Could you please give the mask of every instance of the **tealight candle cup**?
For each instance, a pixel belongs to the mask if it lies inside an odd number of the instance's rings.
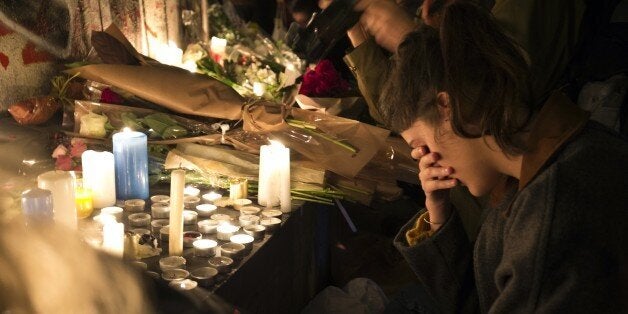
[[[228,257],[234,260],[238,260],[242,258],[244,256],[245,252],[245,247],[243,244],[230,242],[229,243],[225,243],[220,246],[221,256],[226,257]]]
[[[103,214],[108,214],[114,216],[117,221],[122,221],[123,213],[123,208],[115,206],[111,206],[109,207],[105,207],[101,209],[100,213]]]
[[[189,196],[198,197],[200,194],[200,190],[197,188],[192,186],[188,186],[184,188],[184,195]],[[199,200],[200,202],[200,199]]]
[[[186,259],[180,256],[167,256],[169,257],[164,257],[159,260],[159,266],[163,273],[167,270],[178,269],[184,269],[186,266]]]
[[[199,239],[193,242],[194,252],[195,256],[202,257],[212,257],[216,255],[217,242],[213,240],[205,239]]]
[[[223,224],[225,225],[219,225],[217,228],[217,239],[221,241],[230,241],[230,237],[234,235],[239,229],[239,227],[228,224]]]
[[[185,231],[183,234],[183,244],[185,248],[189,248],[193,247],[193,243],[194,241],[202,239],[202,235],[200,232],[194,231]]]
[[[169,286],[177,290],[183,290],[181,291],[191,290],[197,287],[198,285],[199,284],[195,281],[190,279],[176,279],[178,280],[173,280],[169,282]]]
[[[169,203],[155,203],[151,205],[151,213],[153,218],[156,219],[169,219],[170,209]]]
[[[160,229],[160,240],[163,242],[168,242],[169,240],[169,226],[165,226]]]
[[[242,244],[244,247],[243,255],[247,255],[252,251],[254,239],[251,235],[245,234],[237,234],[230,237],[231,242],[234,243],[238,244]]]
[[[233,259],[225,256],[217,256],[209,259],[208,262],[209,265],[214,268],[220,273],[222,274],[230,272],[233,265],[234,261]]]
[[[263,240],[265,235],[266,227],[262,225],[252,225],[244,227],[243,228],[244,232],[247,234],[252,236],[255,240],[255,241],[259,241]]]
[[[261,210],[261,216],[264,217],[274,217],[279,218],[282,214],[282,212],[280,210],[272,209]]]
[[[212,204],[201,204],[196,206],[196,210],[198,214],[199,217],[209,217],[213,214],[214,214],[217,208],[218,207]]]
[[[198,204],[199,206],[200,200],[201,199],[197,196],[194,196],[186,195],[188,196],[184,196],[184,208],[187,209],[195,209]]]
[[[205,287],[210,287],[214,283],[216,275],[218,274],[218,269],[211,267],[201,267],[194,270],[190,273],[190,277],[197,281],[200,286]]]
[[[248,199],[234,199],[233,202],[232,207],[233,205],[234,209],[239,210],[243,207],[246,206],[250,206],[252,203],[252,201]]]
[[[167,219],[157,219],[151,221],[151,230],[154,235],[159,235],[161,229],[164,227],[169,225],[169,220]]]
[[[233,200],[227,197],[223,197],[215,201],[212,203],[218,207],[223,207],[221,208],[232,206],[233,204]]]
[[[125,200],[124,205],[124,209],[128,212],[141,212],[144,210],[145,202],[143,199],[128,199],[130,200]]]
[[[183,219],[184,225],[196,225],[197,221],[198,213],[194,211],[188,210],[184,210],[183,213]]]
[[[170,196],[166,195],[155,195],[150,198],[152,204],[161,203],[169,203],[170,199]]]
[[[208,203],[212,203],[217,200],[222,198],[222,195],[218,193],[214,192],[210,192],[206,194],[203,194],[202,196],[203,200]]]
[[[151,233],[151,231],[147,229],[143,228],[136,228],[131,230],[133,233],[141,236],[142,235],[150,235]]]
[[[150,227],[151,217],[149,214],[145,213],[136,213],[128,216],[128,218],[130,226],[135,227]]]
[[[182,280],[188,277],[189,276],[189,272],[187,270],[183,269],[174,268],[172,269],[167,269],[162,271],[162,273],[161,277],[166,281],[170,282],[174,280]]]
[[[206,219],[208,220],[202,220],[197,223],[198,229],[198,231],[204,234],[215,234],[218,226],[219,226],[219,222],[215,220],[211,219]]]
[[[240,226],[243,227],[254,225],[258,224],[260,220],[260,217],[255,215],[240,215],[239,218]]]
[[[214,214],[210,216],[212,220],[215,220],[219,222],[220,224],[229,223],[231,222],[232,218],[230,215],[224,214]]]
[[[240,215],[258,215],[260,212],[260,208],[253,206],[243,206],[240,210]]]
[[[281,220],[279,218],[273,217],[265,217],[267,218],[263,218],[260,220],[260,224],[266,227],[267,234],[268,233],[272,233],[278,229],[281,224]]]

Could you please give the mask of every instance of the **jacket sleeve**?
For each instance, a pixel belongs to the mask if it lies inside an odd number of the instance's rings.
[[[447,222],[434,234],[411,246],[406,242],[406,232],[416,227],[415,222],[421,215],[414,216],[401,230],[395,239],[395,245],[407,261],[428,292],[440,308],[443,313],[470,313],[478,311],[478,302],[473,275],[472,248],[457,212],[454,210]]]
[[[368,39],[344,57],[345,62],[351,70],[358,84],[358,87],[369,108],[369,115],[378,123],[385,124],[379,112],[377,104],[379,99],[381,86],[383,83],[383,77],[389,65],[389,61],[382,49],[375,43],[373,39]]]

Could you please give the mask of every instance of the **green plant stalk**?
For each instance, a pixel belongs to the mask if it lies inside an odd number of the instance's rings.
[[[292,196],[292,199],[295,200],[299,200],[311,202],[328,205],[333,205],[335,204],[331,201],[323,201],[314,199],[306,198],[307,197]]]
[[[301,197],[306,197],[323,201],[332,201],[328,198],[322,197],[306,193],[298,192],[292,190],[291,193],[292,194]]]
[[[286,121],[289,125],[301,128],[305,128],[314,130],[318,128],[314,125],[300,120],[294,119],[286,119]]]

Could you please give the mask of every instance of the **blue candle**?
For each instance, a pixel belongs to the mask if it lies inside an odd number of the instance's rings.
[[[26,221],[27,225],[44,223],[43,224],[53,223],[54,219],[52,195],[51,191],[38,188],[35,188],[24,191],[22,194],[22,211]]]
[[[149,195],[148,184],[148,163],[147,138],[144,133],[132,131],[125,129],[124,131],[114,134],[112,138],[113,144],[113,150],[115,165],[116,191],[117,198],[125,200],[130,199],[148,199]]]

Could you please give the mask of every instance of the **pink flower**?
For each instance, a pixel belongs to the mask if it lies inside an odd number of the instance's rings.
[[[66,155],[68,152],[67,148],[64,145],[60,144],[54,150],[52,154],[52,157],[55,158]]]
[[[114,104],[122,104],[123,100],[123,98],[118,94],[109,88],[105,88],[101,93],[100,102]]]
[[[82,154],[87,148],[86,144],[81,140],[79,139],[72,139],[70,153],[71,157],[78,157],[80,158]]]
[[[55,164],[56,169],[67,171],[68,171],[72,170],[73,164],[73,158],[67,155],[62,155],[57,157]]]

